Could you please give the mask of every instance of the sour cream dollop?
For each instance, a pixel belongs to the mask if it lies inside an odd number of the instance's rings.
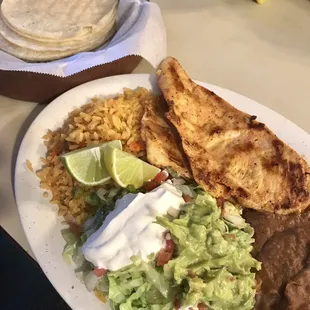
[[[168,211],[173,213],[180,208],[184,201],[181,193],[171,184],[167,182],[161,185],[149,193],[128,194],[116,201],[115,209],[107,216],[102,225],[96,232],[91,235],[83,246],[82,251],[86,259],[99,268],[103,268],[109,270],[114,271],[131,264],[130,258],[134,255],[140,255],[143,260],[147,261],[148,255],[159,252],[163,245],[163,235],[166,229],[155,223],[157,216],[165,215]]]

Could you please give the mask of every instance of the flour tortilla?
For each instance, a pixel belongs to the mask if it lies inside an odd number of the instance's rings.
[[[85,38],[97,29],[101,29],[105,26],[107,18],[107,13],[118,4],[118,0],[27,0],[3,0],[1,7],[1,13],[4,21],[11,29],[22,36],[45,42],[65,41]]]
[[[114,26],[104,35],[99,40],[94,42],[86,48],[82,47],[74,49],[70,49],[62,51],[35,51],[18,46],[9,42],[0,34],[0,49],[14,56],[26,61],[35,62],[43,62],[48,61],[55,60],[76,54],[80,52],[86,51],[90,51],[101,45],[110,38],[112,37],[116,30],[116,26]]]
[[[107,39],[106,35],[114,26],[116,18],[117,9],[115,6],[107,15],[107,22],[103,29],[99,29],[86,38],[73,40],[62,42],[43,42],[27,38],[24,37],[10,29],[5,23],[2,18],[0,13],[0,33],[4,39],[10,43],[23,48],[34,51],[43,52],[49,52],[53,51],[60,52],[69,50],[80,49],[87,50],[89,46],[93,47],[95,43],[96,44],[100,45]],[[0,47],[1,50],[1,44]]]

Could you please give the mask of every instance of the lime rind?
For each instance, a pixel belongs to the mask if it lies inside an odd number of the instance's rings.
[[[120,186],[125,187],[129,185],[132,185],[138,188],[142,187],[145,182],[155,177],[160,170],[160,169],[147,163],[136,157],[130,154],[114,148],[108,147],[106,150],[104,159],[105,161],[105,165],[110,175],[115,182]]]
[[[105,166],[104,161],[105,151],[108,146],[112,148],[122,149],[121,141],[117,140],[103,143],[104,144],[90,146],[86,148],[77,150],[64,154],[61,158],[64,165],[68,172],[80,183],[87,186],[94,186],[98,185],[103,184],[110,180],[111,178]]]

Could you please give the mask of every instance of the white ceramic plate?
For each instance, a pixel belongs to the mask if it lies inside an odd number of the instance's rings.
[[[134,88],[140,86],[157,90],[155,77],[146,74],[138,75],[132,74],[105,78],[90,82],[72,89],[51,102],[38,116],[32,124],[25,136],[20,148],[17,160],[15,174],[15,195],[24,231],[34,254],[41,267],[52,284],[73,310],[84,309],[100,310],[109,309],[109,306],[101,303],[76,279],[72,266],[67,265],[62,258],[62,251],[64,243],[60,232],[63,226],[54,206],[49,204],[47,199],[42,198],[43,191],[39,189],[39,181],[36,176],[27,169],[25,163],[27,159],[31,161],[35,170],[40,169],[40,157],[45,155],[46,150],[41,137],[46,133],[47,129],[55,129],[61,126],[70,111],[84,104],[95,95],[101,95],[105,97],[110,97],[122,92],[123,87]],[[200,83],[209,88],[239,109],[253,115],[257,115],[259,120],[266,124],[283,140],[310,162],[310,135],[284,117],[252,100],[228,90],[204,83]]]

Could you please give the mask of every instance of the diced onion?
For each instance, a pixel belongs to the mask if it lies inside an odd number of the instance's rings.
[[[109,191],[105,188],[99,188],[96,192],[97,196],[102,200],[106,200],[105,199],[104,195]]]
[[[171,207],[169,207],[167,211],[167,213],[173,217],[174,218],[178,217],[179,213],[179,210],[175,208]]]
[[[180,185],[184,185],[186,183],[184,179],[180,178],[174,178],[173,177],[172,182],[174,186]]]
[[[86,276],[84,280],[85,285],[88,291],[91,292],[93,291],[99,282],[100,278],[99,278],[95,275],[93,271],[90,271]]]

